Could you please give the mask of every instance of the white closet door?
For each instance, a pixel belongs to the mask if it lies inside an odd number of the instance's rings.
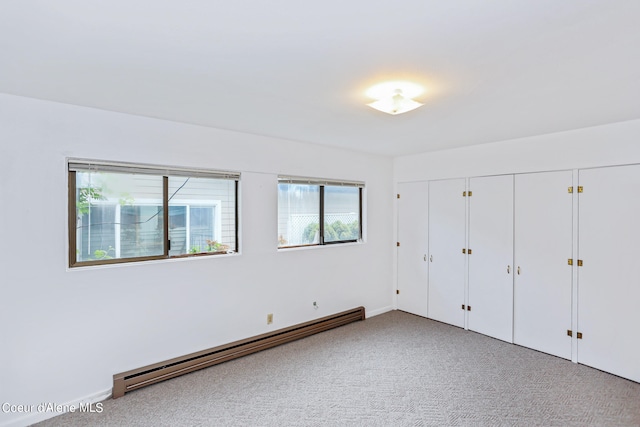
[[[568,187],[572,186],[572,171],[567,171],[515,175],[515,238],[514,253],[515,257],[514,304],[514,343],[568,359],[571,359],[571,339],[567,334],[567,330],[571,329],[572,311],[572,267],[568,265],[568,259],[572,258],[572,194],[568,194]]]
[[[640,213],[640,200],[637,195],[640,184],[640,165],[579,170],[579,185],[584,187],[583,193],[579,193],[579,257],[584,265],[578,268],[578,332],[582,332],[582,339],[578,340],[578,362],[636,381],[640,383],[640,343],[638,332],[640,324],[640,280],[638,276],[638,261],[640,257],[640,229],[637,224]]]
[[[513,185],[514,179],[513,175],[475,178],[471,178],[469,188],[473,192],[469,200],[469,248],[473,251],[468,260],[469,265],[468,322],[468,329],[509,342],[513,341]]]
[[[461,250],[466,247],[465,242],[466,202],[463,193],[465,189],[465,179],[454,179],[450,180],[434,181],[429,182],[429,253],[430,257],[429,268],[428,317],[440,321],[464,328],[464,312],[461,307],[465,303],[464,296],[465,272],[465,256]]]
[[[400,197],[398,201],[398,241],[401,245],[397,247],[398,267],[398,283],[397,308],[401,310],[422,316],[427,317],[427,302],[428,268],[427,256],[428,252],[428,182],[398,184],[398,193]]]

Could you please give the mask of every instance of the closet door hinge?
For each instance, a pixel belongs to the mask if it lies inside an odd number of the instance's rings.
[[[569,187],[568,188],[568,193],[572,193],[574,192],[574,188],[575,187],[571,186]]]
[[[572,266],[573,264],[573,259],[568,259],[568,265]]]
[[[582,339],[583,337],[583,336],[582,332],[577,332],[577,339]]]
[[[397,197],[398,200],[400,198],[400,194],[398,192]]]
[[[581,267],[583,266],[583,260],[580,260],[579,258],[578,262],[578,266]]]
[[[472,195],[472,191],[464,191],[462,196],[464,197],[468,197],[466,196],[471,197]]]
[[[578,193],[583,193],[583,186],[578,186]]]
[[[396,291],[396,294],[400,294],[400,290],[398,288]]]
[[[567,335],[570,337],[574,336],[573,335],[572,330],[567,330]]]

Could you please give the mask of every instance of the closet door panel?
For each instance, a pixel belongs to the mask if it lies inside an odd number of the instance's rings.
[[[509,342],[513,341],[513,175],[475,178],[471,178],[469,187],[473,194],[469,199],[469,247],[472,251],[468,258],[469,272],[469,285],[468,304],[471,309],[468,313],[468,329]]]
[[[398,184],[398,192],[400,196],[398,200],[398,241],[401,245],[397,247],[398,267],[398,286],[397,305],[398,309],[421,316],[427,317],[427,306],[428,264],[427,260],[428,248],[428,182]]]
[[[568,359],[571,359],[571,339],[567,334],[567,330],[571,329],[572,309],[572,267],[568,265],[568,259],[572,258],[573,231],[572,196],[567,189],[572,186],[572,171],[559,171],[516,175],[515,180],[515,228],[514,261],[515,265],[514,296],[514,343]]]
[[[578,194],[579,212],[579,257],[584,265],[578,268],[578,332],[582,332],[582,339],[578,340],[578,362],[636,381],[640,383],[640,341],[638,331],[640,324],[640,280],[638,274],[638,261],[640,257],[640,229],[637,223],[640,216],[640,200],[637,195],[640,184],[640,165],[579,170],[579,185],[584,187],[584,192]]]
[[[428,314],[429,318],[464,328],[464,312],[460,306],[464,304],[465,266],[465,256],[461,251],[465,246],[466,202],[463,193],[465,189],[465,179],[452,179],[446,180],[429,182],[429,271]]]

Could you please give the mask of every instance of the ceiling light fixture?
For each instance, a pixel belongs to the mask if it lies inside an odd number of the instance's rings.
[[[414,83],[402,81],[394,81],[377,84],[366,91],[366,95],[377,100],[367,105],[377,110],[393,115],[404,113],[416,109],[424,104],[411,99],[422,94],[424,90],[421,86]]]

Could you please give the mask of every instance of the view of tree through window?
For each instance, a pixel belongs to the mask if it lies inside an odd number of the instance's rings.
[[[358,240],[360,236],[360,228],[359,219],[360,205],[359,188],[338,186],[324,186],[324,241],[327,242]]]
[[[317,183],[283,179],[278,183],[278,247],[289,247],[358,241],[361,237],[361,198],[362,186],[351,184]]]
[[[164,250],[163,235],[163,211],[162,207],[163,189],[163,176],[84,172],[76,172],[77,209],[76,236],[77,261],[86,261],[163,255]]]
[[[75,183],[75,196],[70,201],[70,213],[75,213],[75,226],[71,233],[70,266],[117,262],[121,260],[148,259],[205,254],[225,253],[237,251],[236,202],[237,175],[230,178],[205,177],[201,171],[197,176],[161,174],[147,167],[143,173],[127,172],[128,166],[107,166],[96,170],[79,164],[70,164],[70,181]],[[168,215],[165,219],[165,206]]]

